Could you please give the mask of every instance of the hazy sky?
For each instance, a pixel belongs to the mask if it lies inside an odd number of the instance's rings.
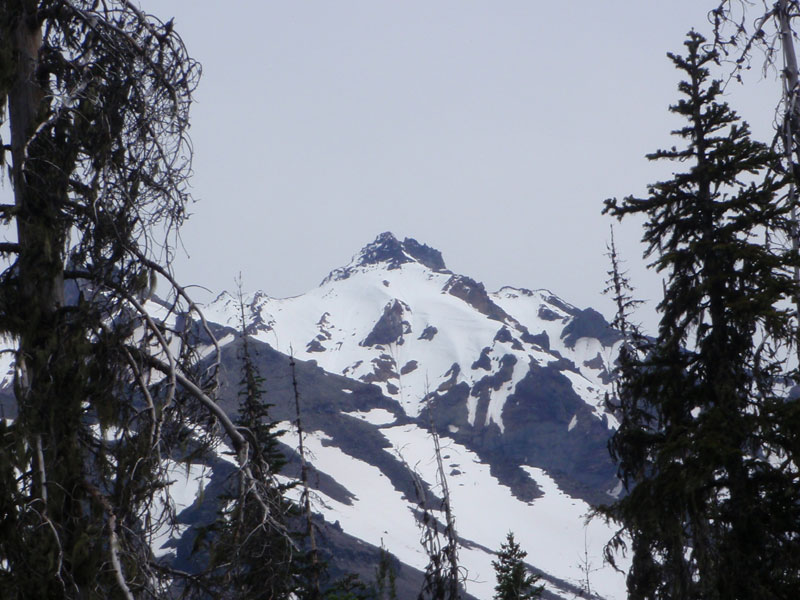
[[[245,288],[280,297],[304,293],[385,229],[439,248],[449,268],[484,282],[490,291],[505,285],[549,289],[579,307],[594,306],[610,315],[610,302],[600,296],[609,264],[604,254],[611,221],[600,214],[604,197],[645,193],[645,183],[669,176],[671,169],[648,164],[643,155],[672,142],[668,131],[679,124],[665,109],[676,99],[677,74],[664,53],[679,50],[690,27],[708,35],[707,11],[714,2],[702,0],[405,0],[317,1],[237,0],[225,3],[206,0],[141,0],[145,9],[171,19],[204,70],[193,110],[191,133],[194,146],[193,214],[182,234],[187,253],[179,252],[176,269],[182,283],[204,285],[215,293],[234,287],[234,278],[241,270]],[[775,77],[730,88],[729,99],[762,138],[771,136],[772,111],[777,101]],[[618,242],[642,297],[656,297],[659,279],[643,274],[637,225],[618,227]]]
[[[189,256],[178,259],[179,278],[219,291],[232,288],[235,275],[241,270],[246,290],[261,289],[273,296],[295,295],[310,289],[383,230],[415,238],[441,250],[449,268],[484,282],[491,291],[503,285],[550,289],[572,304],[611,309],[600,295],[609,265],[605,253],[610,220],[600,214],[604,197],[644,193],[645,183],[669,176],[670,167],[650,165],[643,154],[672,143],[668,131],[680,123],[665,110],[676,98],[677,73],[664,54],[680,49],[688,29],[711,33],[705,15],[711,3],[699,0],[513,1],[436,0],[303,2],[241,1],[225,4],[195,0],[168,1],[151,7],[171,18],[204,71],[193,113],[195,207],[183,237]],[[770,135],[776,83],[755,77],[746,87],[730,86],[729,100],[764,138]],[[639,227],[632,223],[617,230],[622,251],[643,297],[656,297],[659,279],[642,274]]]

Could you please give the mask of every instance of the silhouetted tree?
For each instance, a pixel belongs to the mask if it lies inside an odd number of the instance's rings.
[[[424,398],[434,449],[434,457],[436,461],[436,477],[441,493],[441,510],[444,514],[445,522],[441,525],[429,506],[425,486],[419,474],[407,465],[410,474],[414,483],[420,510],[421,544],[429,559],[425,571],[423,585],[417,600],[456,600],[461,597],[460,574],[458,563],[458,539],[447,480],[444,470],[438,433],[435,427],[432,411],[431,395],[427,392]]]
[[[606,211],[619,218],[632,214],[644,214],[646,253],[666,279],[657,338],[642,341],[621,365],[616,391],[624,420],[609,446],[628,494],[602,511],[623,526],[607,548],[608,559],[630,539],[634,558],[628,580],[629,598],[741,599],[792,598],[800,587],[800,501],[799,463],[800,407],[787,390],[795,374],[789,360],[796,341],[796,324],[786,302],[799,292],[792,270],[799,264],[797,252],[790,247],[792,205],[780,194],[787,181],[776,174],[777,156],[764,145],[750,139],[748,127],[721,99],[721,83],[710,79],[709,67],[718,57],[694,31],[686,40],[687,56],[668,55],[687,78],[678,85],[682,97],[670,110],[687,121],[675,133],[685,145],[649,154],[650,160],[671,160],[689,167],[669,180],[649,186],[649,197],[607,201]]]
[[[541,597],[544,587],[535,585],[540,577],[528,571],[523,561],[527,554],[515,541],[513,533],[509,532],[498,553],[498,560],[492,562],[496,575],[496,582],[494,600],[528,600]]]
[[[235,489],[227,491],[220,499],[224,504],[220,517],[203,538],[210,556],[210,563],[200,591],[202,596],[212,595],[216,598],[266,599],[277,600],[291,598],[297,586],[295,556],[296,552],[288,527],[289,518],[295,507],[283,496],[291,484],[280,484],[276,477],[287,462],[279,446],[279,439],[285,432],[277,429],[277,422],[271,420],[269,412],[272,405],[265,401],[264,380],[258,369],[248,335],[244,301],[240,281],[238,287],[238,300],[240,313],[239,356],[241,372],[237,426],[249,441],[252,454],[250,464],[255,478],[251,482],[238,477],[231,483]],[[268,500],[269,514],[265,515],[258,498]]]
[[[386,549],[382,542],[380,552],[380,559],[375,574],[375,586],[377,594],[377,600],[397,600],[396,579],[396,570],[393,558],[390,552]]]
[[[744,0],[717,0],[716,6],[710,13],[710,19],[714,27],[715,45],[735,65],[733,75],[741,82],[741,71],[750,68],[756,51],[761,51],[764,62],[762,70],[780,73],[782,81],[781,96],[774,121],[776,130],[775,142],[780,151],[781,160],[773,167],[790,176],[785,192],[789,204],[793,207],[791,213],[792,226],[790,231],[791,241],[794,250],[800,249],[800,225],[796,207],[798,199],[797,183],[800,179],[800,73],[795,46],[796,32],[794,21],[800,17],[800,2],[796,0],[777,0],[773,2],[754,3]],[[798,320],[800,320],[800,297],[794,297],[794,302]],[[800,267],[794,270],[795,281],[800,282]]]
[[[0,217],[13,241],[0,244],[5,267],[0,274],[0,330],[15,352],[16,418],[0,424],[0,597],[51,598],[160,597],[179,573],[167,569],[152,554],[151,543],[173,524],[167,490],[169,459],[179,459],[197,421],[225,430],[240,462],[242,477],[251,482],[249,443],[212,399],[217,364],[214,353],[202,369],[194,351],[197,334],[214,343],[195,305],[173,278],[170,268],[175,234],[186,217],[191,151],[187,136],[189,104],[200,72],[171,24],[146,14],[127,0],[6,0],[0,4],[0,119],[9,125],[11,139],[0,144],[0,163],[8,165],[15,203],[0,206]],[[163,285],[161,301],[149,303],[157,280]]]

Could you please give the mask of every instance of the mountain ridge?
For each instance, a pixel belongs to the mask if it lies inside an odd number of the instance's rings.
[[[621,491],[605,446],[617,423],[604,404],[620,337],[594,308],[578,309],[546,289],[534,290],[505,286],[491,293],[479,282],[447,270],[440,251],[409,238],[401,241],[387,231],[361,249],[346,266],[335,269],[316,288],[291,298],[274,298],[261,291],[244,295],[245,329],[265,385],[272,415],[289,433],[281,439],[290,462],[286,476],[297,475],[292,359],[295,363],[307,446],[311,452],[317,526],[335,573],[356,572],[369,581],[382,542],[400,561],[405,597],[412,597],[428,560],[419,543],[419,504],[413,472],[423,482],[429,508],[440,521],[441,480],[433,467],[432,428],[438,433],[460,540],[460,561],[470,574],[465,589],[472,599],[487,600],[493,596],[493,555],[511,529],[528,553],[528,564],[542,575],[550,598],[571,599],[580,593],[582,578],[578,557],[588,553],[598,570],[593,572],[592,588],[605,600],[624,599],[624,578],[608,567],[600,568],[603,544],[611,537],[611,527],[596,521],[583,524],[591,506],[614,498]],[[186,471],[170,485],[181,527],[170,537],[166,532],[153,546],[158,555],[186,570],[192,566],[192,539],[217,513],[214,492],[232,467],[221,446],[218,456],[174,467]],[[219,403],[229,415],[237,412],[241,308],[237,297],[224,291],[203,312],[221,348]],[[0,393],[5,412],[10,392],[7,385]],[[211,353],[211,339],[206,339],[200,353]]]
[[[488,490],[499,490],[496,502],[508,505],[508,514],[533,514],[549,503],[560,506],[550,518],[582,552],[583,518],[567,516],[578,506],[584,515],[592,505],[610,500],[620,489],[605,445],[617,422],[604,406],[619,337],[598,311],[574,307],[546,289],[534,290],[505,286],[492,293],[472,278],[448,271],[439,250],[406,237],[403,241],[386,231],[355,254],[349,264],[333,270],[316,288],[292,298],[273,298],[262,292],[244,295],[248,334],[258,341],[326,373],[369,387],[386,404],[348,413],[370,424],[390,446],[371,450],[383,457],[391,446],[398,453],[421,444],[432,424],[448,447],[476,462],[444,459],[459,491],[472,477]],[[308,430],[318,438],[315,453],[336,458],[327,468],[321,459],[319,469],[336,471],[331,477],[347,488],[361,489],[353,506],[339,505],[327,496],[326,518],[341,523],[344,531],[369,537],[352,514],[366,515],[369,493],[348,471],[359,464],[379,478],[388,458],[357,459],[347,452],[354,451],[345,429],[334,430],[324,419]],[[533,551],[531,563],[563,586],[552,584],[553,597],[571,598],[567,583],[579,581],[566,547],[560,563]],[[207,318],[236,330],[238,303],[229,293],[207,306]],[[459,529],[467,546],[497,548],[500,540],[477,524],[462,521]],[[398,493],[397,511],[411,510],[416,501],[394,475],[385,481],[395,481],[382,494]],[[467,563],[491,581],[491,555],[471,549]],[[599,586],[607,598],[621,598],[625,583],[607,573],[608,584]],[[370,538],[376,546],[382,538],[409,547],[407,535],[390,526],[388,533]],[[478,598],[490,598],[490,586],[473,584],[467,588]],[[420,555],[410,550],[401,559],[418,568],[425,567]],[[320,397],[316,409],[329,416],[337,412]],[[543,525],[520,524],[518,540]],[[457,503],[477,501],[470,497],[455,501],[457,517],[465,511]],[[432,490],[437,488],[435,473],[425,477]],[[599,538],[592,549],[596,561],[600,561]],[[356,461],[344,467],[345,455]]]

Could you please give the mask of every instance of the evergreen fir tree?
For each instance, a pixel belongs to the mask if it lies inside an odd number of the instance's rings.
[[[352,573],[344,576],[330,585],[322,594],[323,600],[372,600],[375,598],[374,591],[361,581],[357,575]]]
[[[543,586],[535,586],[540,577],[528,571],[523,561],[527,554],[515,541],[513,533],[509,532],[498,554],[498,560],[491,562],[496,572],[497,584],[495,588],[496,592],[494,596],[494,600],[528,600],[541,597]]]
[[[288,517],[294,508],[283,494],[289,486],[279,484],[275,478],[286,462],[278,441],[284,431],[276,430],[277,423],[271,420],[269,412],[272,405],[265,401],[264,379],[259,372],[246,330],[245,308],[240,285],[239,289],[240,329],[239,357],[241,368],[239,417],[236,422],[249,440],[253,453],[251,463],[256,482],[250,484],[264,487],[259,497],[268,499],[269,515],[242,479],[236,479],[237,489],[228,494],[228,504],[203,542],[210,544],[210,563],[203,593],[213,590],[214,597],[280,600],[290,598],[297,590],[296,577],[295,550],[287,528]]]
[[[239,292],[240,322],[240,335],[241,343],[239,349],[241,365],[241,375],[239,395],[240,401],[237,424],[247,430],[252,439],[254,450],[257,454],[256,464],[269,469],[263,475],[265,479],[273,479],[282,469],[287,460],[280,448],[279,439],[286,431],[277,429],[277,423],[270,418],[270,410],[274,405],[265,400],[264,380],[255,362],[255,358],[247,334],[245,308],[241,288]]]
[[[778,196],[786,182],[774,173],[778,157],[766,146],[750,139],[749,129],[721,99],[722,83],[710,80],[709,68],[717,54],[704,48],[704,37],[691,31],[686,42],[687,56],[668,55],[687,78],[678,85],[683,96],[670,110],[688,122],[674,133],[685,145],[649,154],[650,160],[670,160],[690,167],[670,180],[650,185],[649,197],[607,201],[606,211],[619,218],[632,214],[644,214],[646,253],[666,281],[657,339],[641,340],[619,365],[617,392],[622,424],[609,445],[628,495],[600,510],[623,527],[607,548],[609,558],[630,539],[633,557],[628,583],[630,598],[732,599],[795,598],[800,585],[800,479],[797,468],[800,433],[800,406],[787,392],[796,375],[787,362],[796,343],[797,327],[787,303],[798,291],[792,272],[799,258],[789,247],[791,205]]]
[[[384,547],[382,542],[380,553],[380,558],[375,575],[375,584],[377,595],[377,600],[397,600],[396,579],[396,570],[391,553]]]

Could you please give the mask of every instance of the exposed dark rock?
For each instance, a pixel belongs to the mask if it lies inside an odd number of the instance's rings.
[[[436,392],[444,392],[451,388],[455,383],[460,373],[460,367],[457,362],[452,364],[451,368],[444,374],[448,379],[441,383]]]
[[[319,340],[315,338],[307,344],[306,349],[307,352],[325,352],[326,348],[321,344]]]
[[[390,232],[384,232],[377,237],[375,241],[369,244],[362,249],[357,263],[359,266],[382,263],[386,263],[389,269],[397,269],[402,263],[410,262],[410,258],[404,253],[402,243]]]
[[[362,381],[369,383],[380,382],[386,382],[390,379],[396,379],[398,376],[395,370],[396,364],[393,358],[389,355],[382,353],[379,357],[375,358],[371,362],[373,365],[373,372],[361,377]]]
[[[583,365],[589,368],[599,371],[598,377],[603,383],[608,384],[613,381],[613,376],[609,371],[606,362],[599,352],[596,357],[590,360],[584,361]]]
[[[502,357],[499,362],[499,368],[495,373],[485,376],[473,385],[472,396],[479,397],[490,389],[496,391],[500,389],[504,383],[511,381],[514,366],[517,362],[517,358],[513,355],[507,354]]]
[[[437,328],[433,326],[429,325],[425,327],[425,328],[418,338],[418,339],[422,340],[426,340],[431,341],[438,332]]]
[[[401,375],[405,375],[417,369],[418,368],[418,364],[416,360],[412,360],[408,362],[401,368],[400,373]]]
[[[469,429],[467,403],[470,392],[470,386],[464,381],[454,384],[454,377],[448,385],[431,395],[431,402],[433,419],[439,432],[444,435],[453,436],[450,432],[451,427],[461,430]],[[421,427],[429,429],[430,425],[430,417],[425,409],[417,420]]]
[[[260,291],[254,293],[253,298],[247,309],[247,317],[248,321],[245,328],[246,335],[254,335],[261,332],[270,331],[274,325],[274,320],[266,321],[260,310],[261,305],[268,296]],[[152,300],[155,304],[159,304],[167,308],[171,308],[159,299],[154,297]],[[216,299],[219,300],[225,294],[222,294]]]
[[[491,371],[491,361],[489,357],[489,353],[491,352],[491,348],[487,347],[484,347],[481,352],[480,356],[477,360],[473,362],[471,366],[472,370],[475,370],[479,368],[483,369],[487,371]]]
[[[363,362],[363,360],[357,360],[353,365],[349,366],[342,370],[342,375],[347,376],[350,371],[353,371],[357,369]]]
[[[586,361],[584,361],[583,365],[592,369],[600,370],[605,368],[605,362],[601,354],[599,352],[594,358]]]
[[[363,582],[374,581],[376,568],[381,559],[381,549],[344,533],[327,523],[320,517],[314,521],[322,542],[322,557],[328,565],[328,581],[338,581],[354,574]],[[424,575],[420,571],[401,562],[390,555],[395,573],[395,585],[398,598],[416,598],[423,584]],[[475,600],[475,597],[462,592],[463,600]]]
[[[399,388],[395,385],[387,381],[386,386],[387,392],[392,395],[395,395],[399,393]]]
[[[560,315],[545,305],[541,305],[537,311],[538,317],[544,320],[552,321],[561,320],[562,318]]]
[[[403,319],[404,311],[409,310],[409,307],[399,300],[395,299],[385,305],[382,315],[376,323],[371,332],[360,344],[362,346],[374,346],[395,343],[402,344],[402,338],[404,334],[410,333],[410,326],[408,322]]]
[[[580,372],[574,362],[564,357],[559,353],[555,351],[551,351],[551,354],[557,357],[557,360],[552,362],[548,364],[548,367],[554,369],[561,371],[571,371],[576,373]]]
[[[407,254],[414,258],[418,262],[435,271],[446,271],[446,266],[442,257],[441,252],[427,245],[418,242],[412,238],[404,238],[403,246]]]
[[[325,312],[321,317],[317,324],[320,333],[318,334],[317,338],[321,340],[330,340],[332,336],[327,328],[330,325],[327,319],[329,313]]]
[[[484,285],[466,276],[454,275],[445,284],[442,290],[464,301],[483,314],[492,319],[502,322],[507,321],[511,321],[511,317],[499,306],[492,301],[485,289]]]
[[[573,316],[580,312],[577,308],[565,302],[556,296],[551,293],[545,298],[545,301],[561,310],[571,316]]]
[[[562,329],[561,337],[567,347],[574,348],[577,340],[583,337],[594,338],[598,339],[604,346],[610,346],[621,339],[621,334],[610,326],[603,316],[597,311],[591,308],[587,308],[578,312],[570,322]]]
[[[467,383],[462,381],[442,393],[438,392],[431,399],[433,420],[436,428],[441,435],[445,435],[475,451],[482,461],[490,464],[491,474],[503,484],[509,487],[515,496],[525,502],[529,502],[542,495],[541,491],[525,470],[521,468],[517,457],[509,458],[503,455],[504,442],[499,427],[493,423],[489,427],[482,426],[473,428],[468,421],[467,403],[470,393],[470,389]],[[431,422],[426,410],[417,421],[421,427],[429,428]]]
[[[509,286],[503,286],[497,293],[502,293],[508,297],[515,298],[519,297],[520,295],[529,297],[534,295],[531,290],[524,288],[517,288]]]
[[[610,433],[606,424],[594,415],[591,408],[575,393],[568,379],[553,364],[542,367],[532,361],[527,374],[517,385],[503,407],[503,421],[506,429],[503,436],[502,455],[495,457],[498,461],[534,465],[545,469],[566,492],[596,503],[609,501],[601,490],[611,489],[616,481],[614,467],[608,456],[606,445]],[[564,435],[573,416],[577,416],[581,435]]]
[[[500,359],[499,368],[493,373],[485,376],[475,383],[471,391],[472,396],[478,398],[476,413],[474,427],[489,426],[487,419],[488,408],[492,390],[497,391],[505,384],[511,381],[513,375],[514,365],[518,362],[515,356],[507,354]]]
[[[364,247],[349,266],[336,269],[329,274],[322,283],[349,278],[356,268],[372,265],[384,264],[388,270],[398,269],[404,264],[414,262],[421,264],[435,271],[449,273],[439,251],[426,245],[422,244],[411,238],[406,238],[402,243],[390,232],[383,232],[374,241]],[[383,284],[388,286],[387,281]]]
[[[548,335],[543,331],[538,334],[531,334],[525,329],[521,335],[522,342],[536,345],[545,350],[550,350],[550,344]]]
[[[512,341],[513,337],[511,333],[508,328],[504,326],[498,331],[494,338],[494,342],[508,343]]]
[[[523,350],[523,348],[519,341],[515,338],[513,336],[508,328],[504,326],[498,331],[493,340],[493,341],[501,343],[510,343],[513,349],[518,350]]]

